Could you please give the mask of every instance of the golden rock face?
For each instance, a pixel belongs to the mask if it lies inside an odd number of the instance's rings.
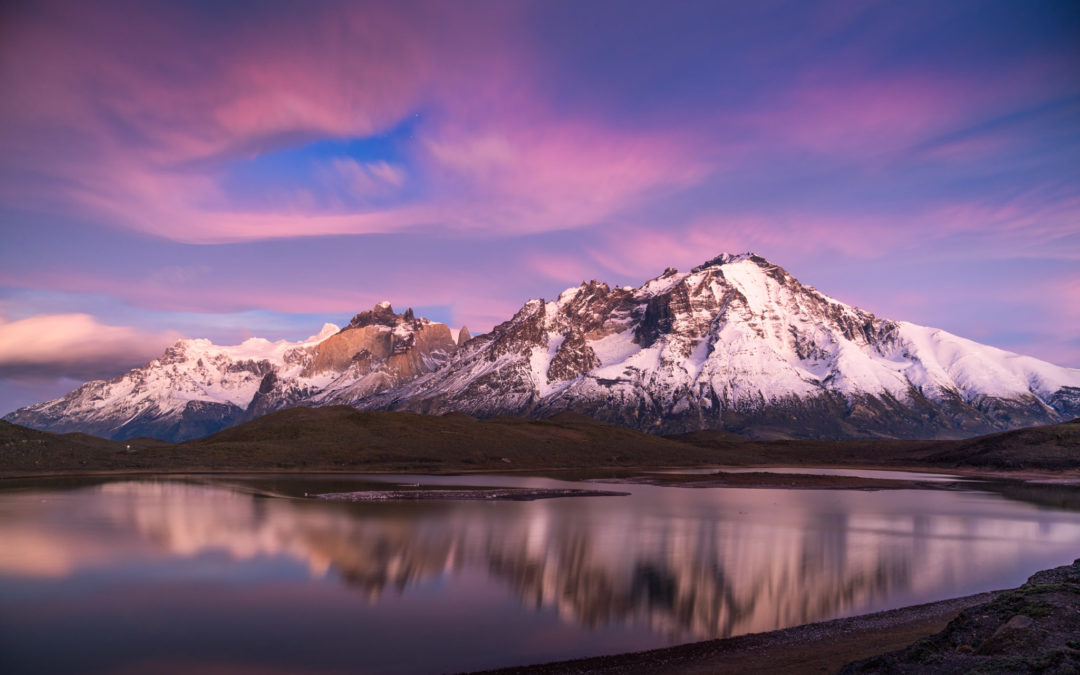
[[[373,357],[381,361],[389,357],[391,353],[392,330],[383,325],[373,325],[360,328],[351,328],[342,331],[319,344],[314,357],[301,374],[306,377],[330,371],[339,372],[349,365],[355,356],[366,350]]]
[[[414,318],[410,310],[401,315],[394,314],[389,307],[377,306],[374,310],[358,315],[348,327],[319,344],[311,361],[300,376],[308,377],[329,372],[340,373],[352,368],[355,375],[361,376],[377,372],[382,375],[379,379],[390,385],[405,381],[427,372],[456,350],[458,346],[449,328],[444,324]]]

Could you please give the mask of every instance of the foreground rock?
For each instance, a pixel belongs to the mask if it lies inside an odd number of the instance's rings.
[[[1020,588],[1001,594],[990,602],[964,610],[942,632],[919,641],[904,649],[854,663],[844,669],[842,673],[962,673],[973,672],[1014,673],[1080,673],[1080,558],[1071,565],[1036,573]]]

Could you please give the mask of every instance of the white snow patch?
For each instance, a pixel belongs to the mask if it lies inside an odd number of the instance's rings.
[[[587,342],[600,362],[602,368],[620,364],[632,355],[641,350],[641,346],[633,342],[634,336],[634,331],[628,328],[619,333],[612,334],[598,340]]]
[[[689,275],[686,273],[676,273],[666,277],[661,277],[648,281],[639,289],[639,293],[646,297],[650,296],[661,295],[667,292],[673,287],[685,279]]]
[[[731,284],[746,297],[749,307],[754,314],[762,314],[771,303],[770,292],[771,281],[756,264],[748,260],[724,265],[724,274]]]
[[[557,303],[560,307],[572,301],[581,291],[581,286],[576,287],[571,287],[566,289],[558,296]]]
[[[918,386],[955,387],[968,399],[980,395],[1008,398],[1020,394],[1032,393],[1042,398],[1050,395],[1065,386],[1080,387],[1080,370],[1063,367],[982,344],[940,330],[898,321],[898,333],[902,342],[906,344],[913,360],[908,372],[912,382]]]
[[[552,332],[547,335],[548,346],[546,350],[536,347],[531,350],[530,359],[530,366],[532,381],[540,397],[544,397],[561,387],[563,383],[550,383],[548,379],[548,372],[551,362],[565,338],[562,334]]]

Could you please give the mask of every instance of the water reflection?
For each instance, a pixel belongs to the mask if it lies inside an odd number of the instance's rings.
[[[161,576],[182,574],[183,561],[210,557],[247,562],[266,579],[317,580],[347,584],[365,603],[429,613],[433,608],[399,601],[409,590],[422,586],[432,598],[457,583],[507,588],[518,601],[518,613],[555,612],[563,622],[587,631],[633,627],[633,639],[621,650],[753,632],[1012,585],[1036,569],[1072,560],[1080,543],[1080,516],[1048,511],[982,494],[918,491],[851,492],[833,491],[705,490],[633,486],[631,497],[570,499],[519,503],[340,504],[265,498],[221,485],[139,480],[114,482],[75,491],[24,491],[0,493],[0,579],[61,579],[113,568],[161,569]],[[469,621],[467,606],[445,621]],[[641,627],[657,639],[643,645]],[[527,620],[505,630],[530,630]],[[228,577],[215,567],[208,573],[219,580]],[[504,486],[523,479],[498,479]]]

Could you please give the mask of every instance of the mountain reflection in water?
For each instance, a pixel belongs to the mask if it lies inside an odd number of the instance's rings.
[[[562,621],[590,630],[644,629],[658,639],[643,646],[638,637],[626,649],[755,632],[1012,585],[1039,568],[1072,560],[1080,542],[1080,515],[1044,510],[985,494],[926,491],[844,492],[840,491],[714,490],[629,486],[630,497],[556,499],[522,503],[447,502],[396,504],[347,504],[261,497],[233,485],[126,479],[70,491],[22,490],[0,492],[0,579],[57,579],[134,564],[146,569],[211,555],[230,561],[266,562],[264,574],[297,574],[319,582],[343,583],[366,602],[387,606],[418,585],[431,582],[430,594],[474,572],[487,584],[511,590],[522,612],[555,611]],[[488,483],[567,486],[555,480],[486,477]],[[283,572],[269,564],[278,559],[301,563]]]

